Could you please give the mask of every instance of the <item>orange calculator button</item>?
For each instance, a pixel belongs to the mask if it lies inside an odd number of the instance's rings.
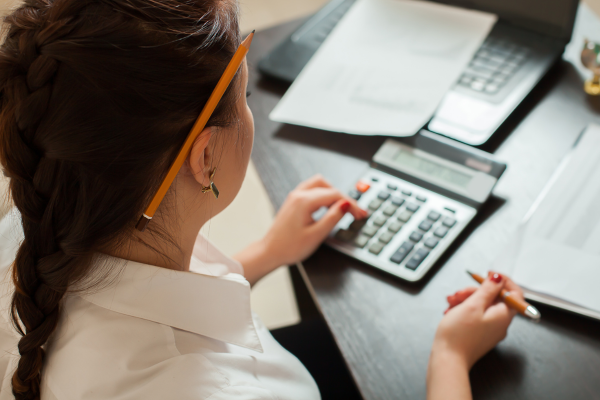
[[[361,193],[363,193],[369,190],[370,186],[369,184],[363,181],[358,181],[356,184],[356,189]]]

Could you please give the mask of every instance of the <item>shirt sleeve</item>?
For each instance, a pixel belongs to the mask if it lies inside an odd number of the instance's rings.
[[[20,223],[20,215],[14,207],[10,212],[0,219],[0,272],[5,272],[14,261],[17,251],[23,238],[23,232]],[[4,278],[4,275],[0,275],[0,278]]]
[[[0,220],[0,399],[15,399],[12,395],[11,378],[16,366],[18,352],[17,347],[19,336],[10,321],[10,305],[13,289],[12,282],[10,278],[9,267],[13,262],[21,240],[22,240],[22,231],[19,225],[18,213],[14,208]]]
[[[207,400],[277,400],[275,396],[268,390],[254,386],[229,386],[210,396]]]

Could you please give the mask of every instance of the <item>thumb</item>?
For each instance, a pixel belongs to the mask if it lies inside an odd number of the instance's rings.
[[[324,238],[332,231],[335,226],[349,210],[351,206],[350,202],[344,199],[340,199],[330,207],[322,218],[315,222],[312,228],[316,235],[320,235]]]
[[[494,302],[495,299],[499,296],[501,291],[505,285],[505,280],[503,276],[499,274],[493,274],[488,277],[483,283],[467,301],[471,301],[475,303],[479,304],[485,309]]]

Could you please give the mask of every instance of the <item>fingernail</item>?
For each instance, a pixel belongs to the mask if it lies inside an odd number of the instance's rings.
[[[345,213],[349,210],[350,206],[350,202],[349,201],[345,201],[340,207],[340,208],[343,213]]]
[[[500,283],[502,280],[503,279],[502,275],[497,273],[493,273],[490,277],[490,280],[496,283]]]

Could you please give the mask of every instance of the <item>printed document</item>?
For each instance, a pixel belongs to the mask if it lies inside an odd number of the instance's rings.
[[[495,264],[495,268],[510,275],[520,285],[527,289],[600,312],[600,218],[600,125],[590,125],[579,139],[575,147],[563,162],[526,217],[513,242],[501,258]]]
[[[289,89],[269,117],[275,121],[352,134],[373,135],[408,136],[415,134],[432,116],[443,97],[458,79],[496,21],[496,15],[444,5],[426,1],[392,0],[358,0],[334,29]]]

